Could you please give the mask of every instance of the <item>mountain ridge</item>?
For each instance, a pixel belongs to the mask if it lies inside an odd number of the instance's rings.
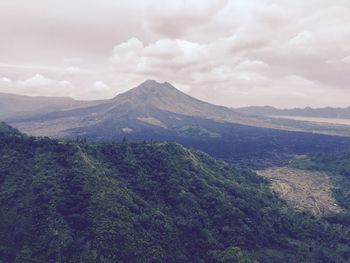
[[[260,115],[265,116],[269,116],[273,115],[280,116],[295,116],[307,117],[330,118],[339,118],[350,119],[350,107],[332,107],[316,108],[306,107],[302,108],[282,109],[270,106],[248,106],[250,107],[233,108],[235,111],[246,114],[260,116]]]
[[[88,101],[76,100],[72,98],[68,97],[60,97],[38,96],[32,96],[22,95],[7,93],[0,93],[0,120],[6,120],[14,118],[23,118],[35,115],[39,115],[45,112],[53,112],[92,105],[99,102],[97,101]]]

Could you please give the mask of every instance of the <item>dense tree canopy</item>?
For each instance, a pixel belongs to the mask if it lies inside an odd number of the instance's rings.
[[[203,153],[189,150],[176,143],[131,143],[124,141],[117,143],[91,143],[71,141],[67,142],[43,138],[28,137],[5,125],[0,124],[0,262],[253,262],[257,260],[261,262],[345,262],[350,256],[350,241],[349,228],[345,225],[317,218],[309,214],[296,212],[269,190],[268,183],[250,171],[234,168]]]

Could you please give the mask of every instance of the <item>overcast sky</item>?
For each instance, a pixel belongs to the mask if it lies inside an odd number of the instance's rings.
[[[0,92],[4,92],[31,95],[68,96],[79,99],[97,99],[110,98],[137,85],[147,79],[169,82],[181,90],[198,98],[214,103],[233,107],[252,105],[271,105],[284,108],[297,107],[350,106],[350,0],[344,0],[179,0],[0,0]]]

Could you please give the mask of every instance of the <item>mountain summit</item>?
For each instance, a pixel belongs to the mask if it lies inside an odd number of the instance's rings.
[[[192,97],[182,92],[169,83],[168,82],[160,83],[153,80],[147,80],[138,86],[126,92],[115,97],[113,101],[116,105],[128,103],[133,104],[132,107],[137,107],[143,110],[153,108],[173,113],[206,118],[223,120],[234,117],[237,121],[238,115],[234,111],[228,108],[211,104]]]
[[[169,96],[177,92],[178,93],[182,93],[169,83],[165,82],[164,83],[160,83],[154,80],[146,80],[146,81],[142,83],[136,87],[124,93],[117,95],[113,100],[117,100],[134,97],[145,98],[155,96]]]
[[[177,90],[174,86],[167,82],[165,82],[161,83],[154,80],[147,80],[145,81],[136,87],[131,90],[136,91],[154,92],[167,91],[173,90]]]

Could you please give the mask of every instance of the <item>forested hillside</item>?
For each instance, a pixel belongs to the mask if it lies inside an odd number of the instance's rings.
[[[233,168],[223,162],[215,160],[204,153],[188,150],[176,143],[131,143],[124,141],[117,143],[91,143],[72,141],[63,141],[25,136],[5,124],[0,125],[0,262],[255,262],[346,262],[350,255],[350,241],[349,228],[308,214],[296,212],[269,190],[267,182],[250,171]]]

